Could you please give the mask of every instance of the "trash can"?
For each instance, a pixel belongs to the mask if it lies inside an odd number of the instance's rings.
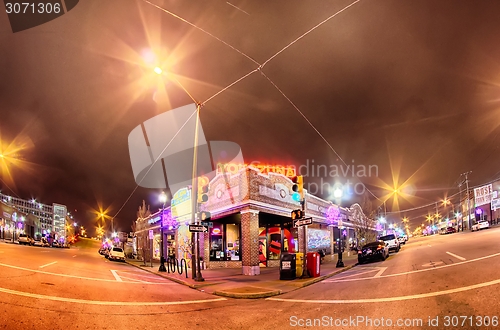
[[[315,252],[311,252],[307,253],[307,269],[309,276],[314,277],[319,277],[320,273],[320,257],[319,253]]]
[[[296,277],[301,277],[303,272],[304,254],[302,253],[296,253]]]
[[[296,279],[296,255],[293,253],[283,253],[281,254],[280,265],[280,280],[292,280]]]

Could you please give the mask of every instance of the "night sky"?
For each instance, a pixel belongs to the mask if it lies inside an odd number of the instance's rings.
[[[54,202],[65,204],[79,222],[88,228],[94,227],[99,206],[115,217],[115,228],[128,232],[143,198],[154,210],[160,206],[156,199],[161,189],[136,188],[128,148],[128,135],[136,126],[158,114],[193,102],[187,93],[172,80],[155,74],[144,59],[148,49],[157,55],[158,65],[173,75],[198,102],[206,102],[201,111],[201,120],[207,141],[233,141],[241,146],[245,160],[299,166],[303,164],[377,166],[378,176],[357,178],[370,189],[373,206],[379,206],[385,199],[387,211],[403,210],[435,203],[458,192],[457,182],[461,173],[472,171],[469,176],[471,187],[499,178],[500,56],[500,1],[359,1],[291,44],[296,39],[354,1],[241,1],[119,0],[85,0],[61,17],[33,28],[13,33],[6,13],[0,12],[0,141],[4,157],[1,170],[2,192],[50,204]],[[424,208],[392,215],[388,221],[400,221],[402,216],[411,217],[414,225],[422,223],[422,215],[435,208]],[[352,177],[305,177],[306,187],[313,182],[343,182]],[[215,94],[265,63],[263,67],[213,98]],[[347,207],[361,198],[354,194],[341,201]],[[171,15],[177,15],[200,28],[196,28]],[[400,187],[396,204],[392,191]],[[328,190],[316,194],[330,199]],[[156,4],[173,14],[166,12],[150,4]]]

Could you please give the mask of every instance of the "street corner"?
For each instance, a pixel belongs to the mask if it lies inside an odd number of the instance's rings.
[[[281,290],[270,290],[263,288],[259,287],[247,286],[243,286],[245,287],[240,287],[229,289],[214,291],[213,294],[219,296],[240,299],[255,299],[266,298],[279,295],[283,293]]]

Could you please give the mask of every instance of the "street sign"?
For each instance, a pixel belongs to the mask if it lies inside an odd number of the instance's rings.
[[[202,225],[209,228],[213,228],[213,222],[203,221],[202,220],[201,225]]]
[[[201,225],[189,225],[189,231],[192,232],[203,232],[207,231],[207,228],[205,226]]]
[[[149,230],[149,239],[153,239],[154,238],[153,231],[154,230]]]
[[[293,226],[297,228],[305,225],[309,225],[312,224],[312,217],[310,218],[306,218],[293,220]]]

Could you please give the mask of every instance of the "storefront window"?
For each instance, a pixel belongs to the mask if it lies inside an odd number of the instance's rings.
[[[153,247],[153,258],[156,259],[160,259],[160,235],[156,235],[154,236]]]
[[[236,224],[226,224],[226,254],[229,258],[231,260],[240,260],[240,256],[239,243],[240,242],[239,235],[239,226]]]
[[[214,223],[213,227],[210,231],[210,260],[215,261],[220,261],[224,260],[224,254],[223,235],[224,233],[223,228],[223,224],[218,223]]]
[[[214,222],[213,225],[209,232],[210,236],[210,261],[226,261],[230,260],[237,261],[241,261],[240,248],[240,225],[233,223],[226,223]]]
[[[176,247],[175,240],[175,235],[173,234],[171,235],[166,235],[166,245],[167,257],[170,258],[176,258],[176,254],[175,251]]]
[[[328,255],[331,247],[331,242],[330,231],[327,229],[314,229],[312,228],[307,230],[308,240],[308,250],[312,251],[325,250]]]

